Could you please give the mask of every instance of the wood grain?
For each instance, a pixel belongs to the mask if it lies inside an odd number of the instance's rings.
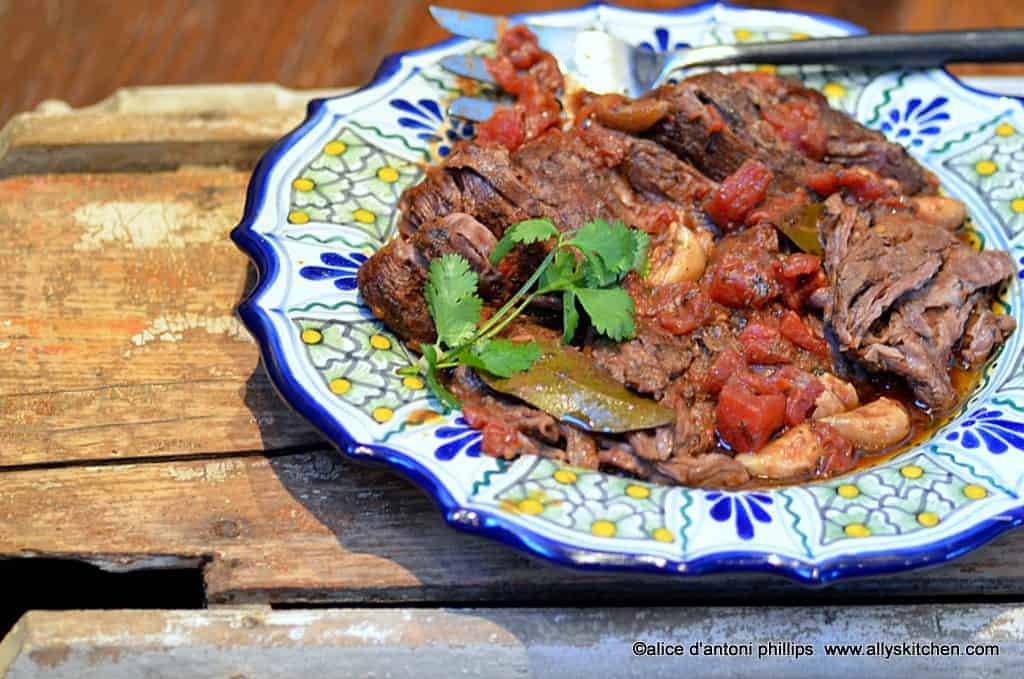
[[[234,316],[234,308],[252,278],[246,259],[227,238],[240,216],[249,172],[220,168],[188,168],[176,172],[17,176],[0,181],[0,219],[5,231],[0,254],[0,363],[0,466],[173,455],[269,450],[319,443],[319,435],[282,405],[258,365],[258,349]]]
[[[843,608],[758,608],[564,609],[553,616],[550,610],[439,609],[270,611],[259,607],[205,611],[110,611],[30,612],[0,646],[0,673],[11,679],[34,677],[85,679],[114,676],[144,676],[152,678],[338,676],[342,667],[346,677],[413,676],[430,679],[464,675],[475,677],[550,677],[590,679],[598,666],[602,676],[642,676],[651,678],[774,676],[816,679],[823,676],[927,677],[943,678],[1011,676],[1024,660],[1024,609],[1005,605]],[[958,645],[961,657],[825,657],[825,643],[871,643],[877,641],[893,645],[908,643]],[[710,644],[753,644],[752,657],[709,657],[689,655],[688,647],[698,640]],[[811,645],[814,656],[757,658],[758,644],[772,640]],[[684,645],[687,656],[635,657],[632,650],[636,640]],[[999,657],[967,657],[966,646],[994,645]]]
[[[374,2],[338,2],[334,0],[270,0],[259,2],[232,0],[173,0],[141,4],[124,0],[48,0],[44,2],[0,2],[0,44],[4,45],[5,58],[0,64],[0,124],[17,111],[28,109],[48,98],[64,99],[77,106],[93,102],[126,85],[181,83],[272,82],[303,88],[361,84],[366,81],[386,54],[430,44],[447,35],[430,20],[427,9],[432,0],[378,0]],[[980,4],[950,0],[893,0],[889,2],[846,2],[842,0],[747,0],[747,4],[766,8],[781,7],[830,14],[876,31],[929,30],[1022,25],[1019,0],[994,0]],[[445,5],[495,13],[579,6],[577,0],[448,0]],[[621,1],[621,5],[668,9],[685,3],[679,0]],[[961,72],[1024,73],[1024,64],[1003,67],[965,66]]]
[[[745,575],[679,579],[625,574],[573,572],[534,561],[490,540],[459,534],[447,527],[431,502],[420,492],[390,472],[344,462],[335,453],[326,451],[269,458],[255,456],[10,471],[2,473],[3,492],[0,496],[0,557],[52,556],[82,559],[111,570],[203,565],[210,603],[369,603],[406,602],[459,605],[487,604],[667,604],[784,602],[853,601],[891,601],[891,597],[1024,595],[1024,577],[1017,558],[1024,546],[1024,533],[1016,532],[946,566],[879,579],[848,582],[827,590],[807,590],[778,577]]]

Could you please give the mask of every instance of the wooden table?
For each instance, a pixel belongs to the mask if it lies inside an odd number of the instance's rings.
[[[259,365],[256,347],[234,316],[234,306],[253,282],[252,268],[226,237],[240,216],[250,168],[261,150],[301,119],[306,94],[270,87],[124,91],[98,108],[79,111],[56,105],[14,118],[0,136],[0,530],[0,558],[80,560],[112,574],[179,568],[201,577],[208,609],[196,610],[31,612],[0,642],[0,676],[127,676],[379,676],[450,676],[456,667],[481,676],[530,673],[591,677],[597,669],[674,677],[683,674],[821,676],[822,672],[946,676],[1018,676],[1024,653],[1024,579],[1024,532],[1016,531],[944,567],[810,590],[774,577],[737,575],[690,579],[573,572],[534,561],[493,542],[452,532],[424,494],[389,472],[345,462],[276,397]],[[814,644],[817,657],[798,662],[749,658],[633,657],[633,641],[736,643],[768,639]],[[998,643],[999,658],[823,658],[824,642]],[[19,579],[4,579],[2,596],[62,585],[60,569],[49,586],[30,582],[24,568]]]

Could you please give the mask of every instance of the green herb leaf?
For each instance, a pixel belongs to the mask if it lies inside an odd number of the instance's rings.
[[[532,219],[519,222],[508,228],[495,246],[490,256],[491,263],[496,265],[511,251],[515,244],[529,244],[542,241],[558,236],[559,232],[549,219]]]
[[[619,341],[632,337],[635,331],[634,320],[634,307],[633,300],[623,288],[602,289],[576,288],[575,293],[584,309],[590,318],[593,325],[599,332],[614,340]]]
[[[437,351],[434,345],[423,345],[423,355],[426,360],[428,365],[425,376],[427,385],[430,390],[440,403],[448,410],[459,408],[461,403],[458,400],[440,381],[437,374]]]
[[[576,304],[576,295],[574,289],[567,289],[563,295],[563,332],[562,343],[569,344],[575,335],[579,319],[579,313]]]
[[[592,272],[594,278],[601,281],[600,285],[607,285],[633,268],[635,257],[635,242],[630,229],[618,220],[610,224],[604,220],[599,219],[585,223],[567,244],[577,247],[586,255],[595,255],[601,259],[604,271],[596,270]]]
[[[575,253],[569,250],[560,248],[555,253],[553,260],[540,279],[539,288],[550,292],[566,289],[583,279]]]
[[[460,362],[475,368],[484,370],[496,376],[506,378],[516,373],[528,370],[541,355],[540,347],[533,341],[518,343],[503,338],[493,339],[459,353]]]
[[[630,229],[629,232],[633,242],[633,260],[631,269],[636,271],[641,277],[646,277],[649,271],[649,264],[648,255],[650,247],[650,236],[645,232],[638,229]]]
[[[430,264],[428,280],[424,292],[430,313],[434,320],[439,343],[449,347],[455,347],[470,339],[475,332],[480,316],[482,301],[476,292],[478,277],[463,257],[455,254],[448,254],[434,260]]]

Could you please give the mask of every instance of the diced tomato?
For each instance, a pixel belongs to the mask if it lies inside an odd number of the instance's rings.
[[[774,263],[773,268],[775,278],[783,287],[783,299],[789,308],[798,310],[802,309],[808,297],[816,290],[828,284],[827,278],[822,270],[820,257],[805,253],[794,253]]]
[[[804,183],[819,196],[826,197],[841,189],[846,189],[849,195],[861,202],[869,202],[892,195],[893,191],[878,174],[867,168],[859,167],[834,170],[824,170],[807,175],[804,179]]]
[[[789,426],[795,426],[806,420],[813,410],[818,397],[824,392],[824,387],[819,380],[809,373],[792,366],[787,366],[777,373],[777,378],[787,397],[785,422]]]
[[[769,365],[790,363],[793,358],[793,347],[780,333],[780,329],[770,324],[753,321],[748,324],[738,336],[745,358],[751,363]]]
[[[743,224],[748,214],[764,200],[767,190],[773,179],[773,175],[770,169],[758,160],[748,158],[734,173],[725,179],[704,206],[705,211],[718,226],[724,229],[733,229]]]
[[[469,426],[482,431],[481,449],[486,454],[497,457],[510,458],[518,454],[518,445],[520,434],[516,428],[508,425],[504,420],[489,413],[486,408],[476,405],[468,404],[463,406],[463,416]]]
[[[771,259],[767,257],[751,257],[742,252],[727,252],[715,265],[712,272],[709,293],[712,300],[721,304],[735,308],[761,308],[780,295],[780,290],[773,274]]]
[[[786,398],[780,394],[757,395],[740,379],[734,374],[721,390],[716,410],[717,429],[720,437],[729,447],[738,452],[753,452],[763,447],[775,432],[783,426],[786,402]]]
[[[688,334],[704,324],[711,314],[710,301],[702,291],[696,290],[687,295],[683,304],[673,308],[663,306],[657,314],[657,319],[660,326],[666,330],[676,335]]]
[[[764,222],[774,225],[780,224],[799,207],[809,204],[809,196],[803,188],[799,187],[796,190],[782,194],[774,194],[768,197],[756,208],[747,215],[745,223],[749,226]]]
[[[819,160],[824,156],[828,137],[827,131],[821,122],[820,113],[815,105],[804,99],[792,99],[761,108],[761,115],[774,129],[781,138],[814,160]]]
[[[703,376],[702,385],[706,391],[712,394],[718,394],[734,373],[746,371],[746,361],[740,353],[731,348],[723,351],[716,358],[709,371]]]
[[[818,397],[824,391],[824,387],[814,375],[795,366],[787,365],[770,373],[742,371],[733,374],[756,394],[781,394],[786,398],[784,423],[789,426],[795,426],[806,420],[813,408]]]
[[[789,310],[783,314],[780,325],[781,334],[792,343],[812,353],[822,356],[829,356],[829,347],[826,341],[813,333],[795,311]]]
[[[511,150],[518,148],[524,141],[524,133],[522,116],[520,112],[512,108],[506,107],[499,107],[489,119],[478,125],[476,139],[482,143],[494,143]]]
[[[854,465],[853,448],[850,442],[846,439],[833,427],[823,422],[817,421],[811,423],[811,429],[818,439],[824,451],[818,466],[818,475],[825,477],[843,473],[850,470]]]
[[[517,25],[503,30],[498,43],[498,49],[511,60],[517,69],[526,70],[538,62],[544,52],[539,48],[535,35],[524,25]]]

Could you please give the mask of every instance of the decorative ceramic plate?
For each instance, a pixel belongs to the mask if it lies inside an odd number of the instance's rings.
[[[658,486],[598,472],[568,468],[529,456],[510,463],[481,454],[480,435],[457,414],[443,416],[419,379],[395,374],[411,360],[403,345],[370,315],[357,293],[356,270],[394,231],[398,196],[422,178],[424,164],[438,162],[456,140],[474,135],[472,125],[446,117],[446,103],[460,94],[459,83],[436,64],[446,55],[489,50],[480,42],[456,39],[386,59],[370,85],[347,96],[311,102],[307,120],[266,154],[252,177],[244,219],[232,236],[258,266],[259,284],[238,311],[260,345],[265,365],[282,396],[348,456],[386,461],[427,490],[454,527],[495,538],[558,562],[574,566],[692,574],[741,569],[773,571],[811,584],[932,564],[960,555],[1024,520],[1024,374],[1020,349],[1024,331],[1012,335],[961,412],[927,442],[875,467],[830,480],[771,490],[732,492]],[[1018,262],[1024,251],[1024,108],[1018,100],[970,90],[943,71],[853,70],[819,67],[777,68],[823,91],[831,103],[905,146],[940,178],[945,190],[968,204],[978,245],[1009,250]],[[701,44],[860,33],[860,28],[825,17],[706,4],[668,12],[643,12],[602,5],[534,16],[536,22],[602,29],[654,51]],[[1021,319],[1021,281],[1015,278],[1000,298],[1006,310]]]

